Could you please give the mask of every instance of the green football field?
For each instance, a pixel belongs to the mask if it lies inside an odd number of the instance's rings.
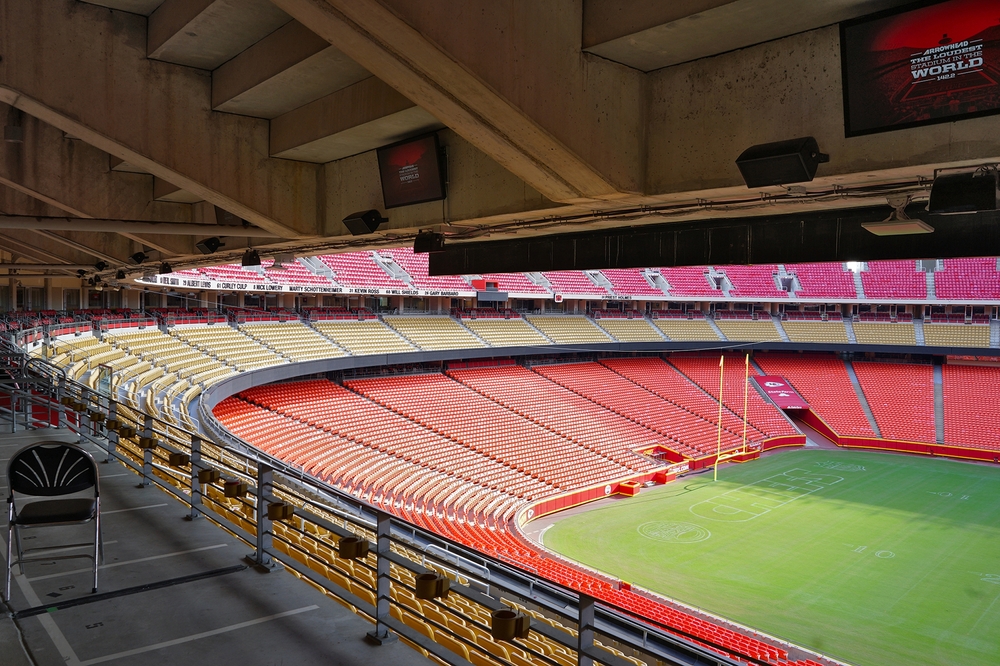
[[[865,666],[905,664],[966,665],[1000,663],[1000,468],[890,454],[821,450],[796,450],[721,469],[716,483],[709,472],[562,519],[544,533],[544,545],[577,561],[659,593],[839,659]]]

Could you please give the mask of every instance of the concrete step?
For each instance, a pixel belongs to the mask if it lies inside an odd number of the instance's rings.
[[[937,443],[943,443],[945,439],[945,421],[943,399],[943,373],[941,365],[934,365],[934,394],[936,439]]]
[[[881,438],[880,430],[864,394],[852,365],[850,361],[845,361],[846,369],[862,408],[869,422],[870,426],[877,437]]]
[[[857,339],[854,331],[852,322],[850,318],[845,318],[843,322],[846,330],[848,339],[850,343],[857,344]]]

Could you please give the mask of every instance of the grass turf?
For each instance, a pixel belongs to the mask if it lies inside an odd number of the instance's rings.
[[[961,665],[1000,664],[1000,469],[945,460],[865,452],[799,450],[721,469],[717,484],[708,473],[561,519],[544,533],[544,545],[575,560],[651,590],[831,656],[865,666],[897,664]]]

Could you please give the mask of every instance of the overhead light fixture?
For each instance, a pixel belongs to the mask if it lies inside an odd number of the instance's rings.
[[[998,173],[996,167],[987,167],[965,172],[935,174],[927,208],[928,212],[934,214],[954,214],[996,210],[1000,209],[1000,183],[998,183]]]
[[[94,277],[90,277],[89,279],[88,277],[87,284],[90,286],[94,286],[96,283]]]
[[[444,251],[444,235],[440,233],[422,231],[418,233],[414,241],[413,250],[414,253],[431,253]]]
[[[84,269],[80,269],[78,270],[77,271],[77,276],[82,279],[86,274],[86,272]]]
[[[388,222],[388,218],[383,218],[378,210],[367,210],[353,213],[344,218],[343,222],[352,235],[363,235],[375,232],[381,223]]]
[[[882,222],[865,223],[861,225],[864,229],[877,236],[896,236],[932,233],[934,228],[922,220],[909,217],[905,211],[906,206],[911,202],[911,197],[907,195],[886,198],[893,209],[888,218]]]
[[[812,137],[804,137],[795,139],[752,146],[741,153],[736,163],[748,188],[762,187],[812,181],[816,173],[818,164],[828,162],[830,156],[820,152],[816,139]]]
[[[242,256],[241,264],[244,268],[261,266],[261,261],[258,251],[252,248],[248,248]]]
[[[126,274],[124,270],[120,269],[115,273],[115,278],[118,280],[122,280],[126,279]]]
[[[95,265],[96,270],[99,271],[104,271],[107,267],[108,269],[108,265],[106,262],[102,261],[98,261]]]
[[[213,237],[202,240],[196,243],[196,248],[203,254],[212,254],[218,250],[219,248],[224,246],[224,243],[217,237]]]
[[[163,275],[168,274],[173,272],[173,268],[170,264],[166,262],[162,262],[159,267],[158,274]]]
[[[143,263],[148,257],[145,252],[139,251],[129,257],[129,261],[135,265],[139,265]]]

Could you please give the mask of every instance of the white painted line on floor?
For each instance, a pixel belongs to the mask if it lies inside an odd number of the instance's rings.
[[[39,622],[52,641],[67,666],[81,666],[81,662],[65,637],[56,624],[53,617],[47,613],[38,616]],[[31,608],[43,605],[41,601],[25,576],[18,574],[12,576]],[[0,548],[5,554],[6,550],[6,541],[0,536]]]
[[[117,474],[105,475],[100,475],[100,479],[112,478],[124,476],[133,476],[133,475],[134,474],[126,473],[121,473]],[[138,476],[139,475],[134,475],[134,476]]]
[[[80,666],[88,666],[148,652],[201,639],[268,622],[273,620],[295,615],[318,609],[317,605],[309,606],[272,615],[185,637],[159,643],[152,645],[79,662]]]
[[[220,548],[229,546],[227,544],[219,544],[205,547],[153,556],[103,565],[99,566],[99,570],[101,570],[144,562],[174,557],[187,554]],[[92,572],[92,568],[84,568],[30,578],[29,581],[32,582],[82,573],[88,573]]]
[[[169,505],[167,503],[160,503],[158,504],[148,505],[116,510],[106,511],[102,510],[101,513],[102,516],[107,515],[153,508],[161,507]]]

